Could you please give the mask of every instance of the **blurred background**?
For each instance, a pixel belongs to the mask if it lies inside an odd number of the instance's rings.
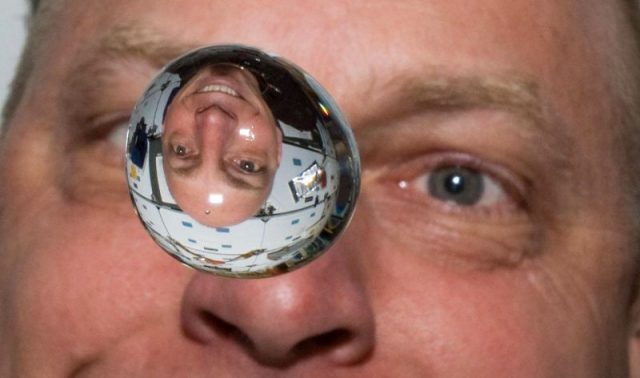
[[[26,33],[24,20],[27,13],[27,0],[0,0],[0,50],[2,53],[0,55],[0,102],[3,106],[9,91],[9,86],[13,76],[21,49],[24,43]]]

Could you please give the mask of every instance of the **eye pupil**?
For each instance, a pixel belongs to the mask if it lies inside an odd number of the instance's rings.
[[[174,149],[175,153],[180,156],[184,156],[186,153],[186,147],[181,145],[177,145]]]
[[[255,163],[252,162],[247,160],[244,160],[240,162],[240,168],[245,171],[250,172],[255,172],[256,168]]]
[[[484,192],[484,183],[482,174],[475,170],[467,168],[466,167],[442,167],[435,170],[429,177],[429,191],[432,196],[441,200],[454,203],[465,206],[470,206],[478,203],[482,197]]]
[[[444,181],[445,188],[450,194],[458,195],[464,191],[465,187],[465,179],[461,174],[456,173],[448,175],[445,179],[445,183]]]

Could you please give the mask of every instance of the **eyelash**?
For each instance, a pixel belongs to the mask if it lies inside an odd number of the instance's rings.
[[[430,206],[445,212],[463,215],[500,216],[517,211],[527,211],[527,183],[504,168],[463,153],[449,152],[430,154],[389,170],[388,181],[398,196]],[[506,199],[495,204],[485,205],[476,205],[464,206],[437,198],[430,194],[428,184],[429,175],[442,167],[459,167],[476,171],[486,179],[493,181],[502,191]]]
[[[231,168],[240,175],[243,176],[257,176],[265,173],[266,169],[264,166],[257,162],[250,159],[235,158],[230,161]],[[249,162],[254,164],[258,169],[254,172],[250,172],[245,170],[241,168],[242,162]]]
[[[192,149],[185,144],[180,143],[176,143],[171,146],[171,148],[172,154],[177,158],[179,159],[186,160],[193,158],[194,152]],[[184,149],[182,153],[181,154],[180,149]]]

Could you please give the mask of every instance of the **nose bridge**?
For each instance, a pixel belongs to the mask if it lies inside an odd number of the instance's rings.
[[[207,155],[213,152],[221,151],[227,143],[233,136],[232,134],[236,128],[237,120],[228,115],[226,112],[221,110],[216,107],[211,108],[200,112],[195,113],[196,126],[195,130],[196,136],[203,154]]]
[[[242,346],[250,355],[261,363],[269,365],[285,365],[295,363],[303,359],[322,356],[337,364],[352,364],[365,358],[373,348],[375,328],[372,311],[363,282],[342,253],[335,249],[308,266],[287,274],[271,278],[255,280],[238,280],[221,278],[203,274],[196,275],[186,290],[183,303],[183,324],[187,334],[206,345],[217,345],[225,340]]]

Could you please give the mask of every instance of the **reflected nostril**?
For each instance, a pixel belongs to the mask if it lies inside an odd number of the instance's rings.
[[[200,311],[199,316],[203,322],[209,326],[217,334],[222,337],[234,340],[247,349],[253,349],[254,346],[252,341],[247,334],[236,326],[222,319],[207,311]]]
[[[354,336],[353,333],[345,329],[337,329],[332,331],[320,334],[301,341],[294,346],[292,350],[297,356],[302,357],[312,354],[321,353],[335,348],[352,340]]]

